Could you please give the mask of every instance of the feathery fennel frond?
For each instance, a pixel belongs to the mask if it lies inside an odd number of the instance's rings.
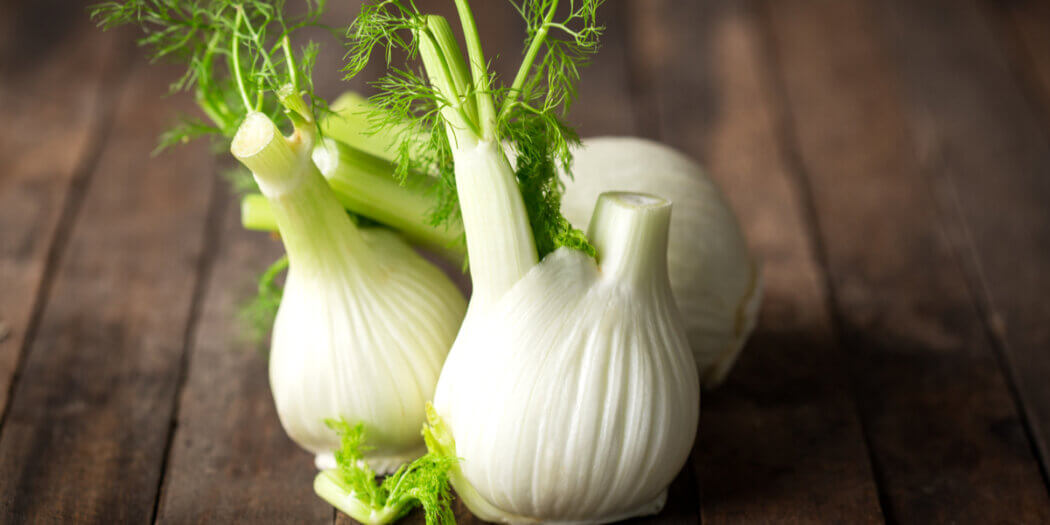
[[[394,56],[400,54],[410,60],[418,58],[420,38],[427,38],[436,46],[438,42],[428,25],[426,15],[420,13],[412,0],[383,0],[363,5],[360,14],[349,27],[347,61],[344,69],[348,80],[365,68],[374,54],[381,53],[387,72],[371,83],[379,92],[370,98],[368,118],[372,131],[394,130],[398,140],[395,149],[399,177],[413,170],[437,176],[438,183],[433,186],[435,204],[429,215],[430,225],[439,226],[454,220],[459,212],[451,150],[442,113],[447,108],[456,108],[463,113],[463,121],[471,118],[468,92],[450,99],[417,69],[394,65]]]
[[[531,0],[509,1],[525,22],[526,37],[522,63],[510,85],[501,86],[489,67],[465,67],[464,56],[443,19],[420,13],[412,0],[379,0],[366,4],[350,27],[346,71],[348,79],[364,69],[373,55],[381,54],[389,72],[373,84],[382,92],[369,100],[375,107],[369,118],[376,129],[412,129],[399,146],[398,162],[401,170],[416,169],[438,175],[439,204],[432,216],[433,224],[440,224],[457,213],[451,145],[445,128],[470,130],[481,139],[511,141],[518,153],[514,165],[540,257],[565,245],[595,254],[582,231],[574,229],[559,211],[563,186],[558,173],[570,173],[571,147],[580,141],[563,119],[575,97],[579,71],[596,49],[603,28],[597,24],[596,12],[603,0]],[[472,57],[480,54],[480,47],[466,0],[456,0]],[[400,52],[408,60],[423,58],[431,77],[392,62]],[[500,109],[488,123],[483,108],[489,103]],[[426,46],[430,53],[421,53],[421,46]]]
[[[275,316],[283,295],[283,287],[277,282],[281,275],[287,270],[289,263],[287,255],[283,255],[270,266],[259,277],[256,296],[241,308],[239,314],[241,323],[245,330],[244,335],[250,343],[257,344],[265,340],[272,326]]]
[[[381,522],[387,523],[395,521],[406,514],[413,508],[420,505],[424,507],[426,523],[430,525],[455,524],[455,519],[451,507],[452,494],[449,485],[449,472],[456,462],[456,458],[432,451],[408,464],[401,467],[394,473],[386,477],[381,484],[377,482],[375,473],[364,460],[365,444],[365,431],[363,423],[352,425],[346,421],[329,419],[324,422],[339,434],[341,446],[335,453],[337,468],[333,474],[341,493],[340,501],[330,501],[334,504],[344,502],[347,498],[355,500],[354,505],[338,506],[356,518],[362,518],[353,514],[354,509],[367,509],[369,516],[387,516]],[[330,474],[326,472],[319,474],[319,478]]]
[[[575,97],[575,85],[579,78],[579,68],[587,64],[590,56],[598,50],[599,39],[604,29],[597,22],[597,10],[605,0],[569,0],[567,12],[560,19],[556,18],[560,3],[563,8],[565,3],[558,0],[545,0],[521,1],[509,0],[526,23],[526,48],[523,61],[501,106],[501,113],[509,112],[512,105],[526,101],[542,100],[541,108],[560,108],[566,111]],[[542,52],[542,58],[536,61]]]
[[[171,60],[185,63],[188,69],[170,86],[171,92],[192,91],[199,107],[213,125],[206,125],[198,119],[186,119],[163,135],[158,150],[205,135],[217,135],[229,140],[244,116],[253,111],[262,111],[278,123],[285,119],[280,101],[271,95],[290,84],[298,94],[307,96],[315,108],[320,105],[313,95],[312,72],[318,48],[312,41],[296,52],[292,47],[290,38],[293,32],[304,27],[317,26],[327,0],[303,0],[303,15],[286,18],[285,0],[127,0],[100,3],[91,7],[91,17],[104,29],[136,24],[143,32],[138,45],[149,48],[152,60]]]

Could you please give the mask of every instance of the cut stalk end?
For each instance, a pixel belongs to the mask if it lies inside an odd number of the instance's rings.
[[[597,250],[599,264],[604,274],[620,280],[628,280],[640,284],[654,279],[660,282],[668,282],[667,253],[671,208],[671,202],[655,195],[625,192],[607,192],[599,196],[591,221],[588,236]]]
[[[284,137],[273,122],[264,113],[254,112],[247,116],[237,131],[231,143],[231,153],[246,167],[252,172],[264,195],[278,195],[286,191],[290,185],[296,182],[299,168],[308,158],[304,159],[297,150],[301,143],[301,135],[297,132],[291,140]]]

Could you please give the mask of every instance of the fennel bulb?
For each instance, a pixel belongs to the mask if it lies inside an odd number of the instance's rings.
[[[699,415],[698,381],[681,318],[673,299],[667,275],[667,233],[671,203],[659,198],[637,194],[609,193],[599,199],[589,236],[600,254],[597,262],[582,252],[563,247],[549,255],[506,292],[481,309],[472,309],[446,362],[433,404],[449,431],[460,466],[451,480],[467,506],[482,519],[503,522],[606,522],[660,511],[666,498],[666,489],[690,454]]]
[[[497,86],[486,61],[468,0],[455,0],[469,60],[465,60],[447,21],[440,16],[421,14],[411,2],[378,2],[366,4],[351,28],[347,70],[351,76],[364,69],[376,45],[390,61],[394,46],[421,60],[428,78],[417,77],[412,67],[396,68],[375,83],[386,90],[375,98],[389,123],[410,122],[428,135],[422,146],[441,188],[454,187],[461,212],[473,287],[466,317],[442,371],[429,420],[428,449],[438,457],[459,459],[449,470],[449,480],[468,507],[482,519],[509,522],[604,522],[658,512],[666,499],[666,489],[689,455],[699,415],[699,381],[682,320],[674,301],[667,272],[667,250],[671,203],[657,196],[629,193],[604,193],[596,207],[588,236],[573,227],[560,211],[559,166],[567,166],[577,135],[559,119],[573,95],[577,59],[597,48],[596,0],[573,3],[564,18],[558,17],[558,2],[523,2],[521,10],[528,26],[525,57],[509,86]],[[348,484],[322,483],[329,502],[355,496]],[[512,164],[501,144],[515,143],[516,162]]]
[[[293,137],[287,140],[263,113],[251,113],[234,136],[231,151],[252,172],[271,206],[290,261],[283,297],[274,323],[270,359],[270,381],[278,414],[285,431],[299,445],[317,455],[318,468],[335,467],[333,453],[340,445],[337,433],[325,424],[325,419],[342,419],[365,425],[369,438],[365,460],[379,473],[389,472],[425,452],[419,429],[425,419],[425,405],[434,390],[440,369],[464,314],[465,302],[458,290],[441,271],[420,257],[397,235],[388,231],[358,229],[350,220],[310,158],[313,139],[311,125],[297,126]]]
[[[762,294],[762,279],[757,262],[752,258],[735,216],[719,189],[697,164],[684,155],[664,145],[644,139],[623,137],[587,138],[574,153],[573,177],[567,179],[561,210],[574,225],[582,226],[588,221],[595,201],[602,192],[617,190],[649,193],[673,200],[675,211],[671,218],[668,254],[669,277],[677,304],[683,315],[689,340],[703,385],[711,388],[721,383],[731,368],[756,323]]]

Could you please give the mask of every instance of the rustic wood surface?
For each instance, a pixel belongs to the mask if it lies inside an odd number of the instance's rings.
[[[853,0],[616,0],[603,6],[604,48],[584,74],[572,119],[583,135],[638,135],[668,143],[701,161],[729,198],[763,263],[766,291],[759,327],[724,387],[703,396],[699,438],[689,463],[673,484],[666,510],[644,523],[1050,523],[1050,300],[1050,6],[1041,1]],[[193,110],[187,97],[160,98],[178,69],[147,64],[130,31],[95,31],[81,3],[0,1],[0,235],[0,523],[47,523],[353,523],[312,494],[313,460],[283,435],[271,402],[264,354],[240,335],[235,318],[239,305],[252,294],[254,276],[281,253],[278,241],[240,229],[236,201],[216,174],[230,164],[199,143],[151,159],[155,138],[179,111]],[[484,41],[498,71],[509,75],[523,38],[515,14],[500,2],[474,2]],[[322,56],[316,83],[325,96],[367,86],[340,82],[337,51]],[[360,2],[333,2],[333,23],[352,16]],[[448,3],[431,0],[423,6],[450,13]],[[459,522],[478,523],[460,504]],[[424,523],[418,511],[404,522]]]

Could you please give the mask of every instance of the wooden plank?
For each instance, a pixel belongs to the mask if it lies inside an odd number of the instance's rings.
[[[1039,100],[1028,99],[1017,80],[989,22],[972,2],[946,4],[937,1],[913,5],[907,2],[894,2],[884,13],[887,40],[894,60],[901,66],[901,81],[913,132],[923,147],[922,167],[933,179],[943,213],[953,218],[952,240],[963,255],[974,288],[985,304],[985,316],[1001,345],[1024,406],[1045,470],[1050,456],[1050,386],[1045,379],[1050,375],[1050,325],[1050,306],[1041,292],[1050,291],[1050,230],[1050,130],[1041,119]]]
[[[845,376],[845,364],[833,333],[820,269],[813,253],[798,188],[778,147],[778,137],[765,79],[768,73],[759,31],[749,4],[723,1],[684,4],[653,1],[633,4],[633,62],[652,96],[658,138],[702,160],[736,208],[755,252],[762,258],[766,290],[760,324],[724,387],[705,393],[702,402],[699,444],[693,462],[701,485],[703,522],[835,522],[868,523],[881,521],[877,495],[862,432]]]
[[[61,253],[107,129],[113,104],[112,94],[123,66],[117,63],[115,35],[99,34],[79,10],[64,8],[56,11],[44,1],[0,4],[0,18],[7,27],[0,32],[0,112],[6,123],[0,128],[0,234],[0,419],[8,405],[12,383],[50,282],[57,256]]]
[[[1036,0],[1016,0],[1009,2],[988,2],[987,11],[992,13],[1004,34],[1003,39],[1014,63],[1014,67],[1034,94],[1041,102],[1045,120],[1050,121],[1050,3]]]
[[[779,65],[779,79],[793,149],[805,174],[818,226],[841,331],[847,342],[859,404],[890,521],[908,523],[1000,521],[1006,508],[1014,521],[1035,523],[1050,520],[1046,493],[1009,388],[990,345],[971,292],[945,230],[945,217],[939,216],[929,180],[924,177],[919,159],[924,143],[909,136],[909,114],[894,80],[898,74],[877,35],[875,5],[857,1],[795,0],[766,2],[766,22],[772,34],[770,45]]]
[[[115,124],[86,193],[83,206],[59,265],[53,286],[0,437],[0,521],[123,523],[148,520],[152,517],[184,349],[184,339],[202,246],[202,239],[214,169],[204,144],[183,151],[177,159],[161,161],[149,158],[158,133],[184,105],[174,99],[158,100],[177,71],[146,65],[144,60],[135,60],[135,72],[121,96]]]

